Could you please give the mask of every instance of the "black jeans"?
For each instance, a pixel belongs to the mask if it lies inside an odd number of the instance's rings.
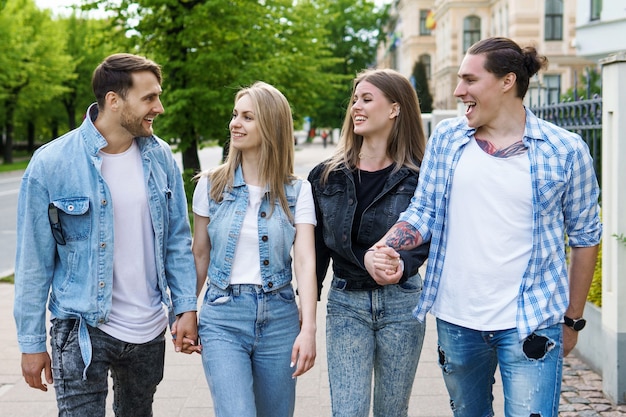
[[[108,376],[109,370],[113,381],[114,398],[113,407],[116,417],[151,417],[153,397],[157,386],[163,378],[165,347],[164,332],[151,341],[143,344],[127,343],[117,339],[94,327],[88,327],[93,351],[92,361],[87,372],[87,379],[83,380],[84,365],[78,342],[79,321],[74,319],[64,320],[54,319],[50,332],[51,336],[53,377],[60,417],[106,417],[106,398],[108,391]]]

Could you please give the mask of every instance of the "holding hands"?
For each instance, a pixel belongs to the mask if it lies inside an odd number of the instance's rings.
[[[399,282],[403,274],[404,268],[404,264],[398,252],[388,246],[381,244],[377,244],[366,252],[364,259],[365,267],[374,280],[380,285],[384,285],[395,284]]]

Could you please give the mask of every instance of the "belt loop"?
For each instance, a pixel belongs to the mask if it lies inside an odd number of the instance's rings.
[[[241,291],[240,285],[239,284],[235,284],[230,286],[232,295],[236,297],[240,295]]]

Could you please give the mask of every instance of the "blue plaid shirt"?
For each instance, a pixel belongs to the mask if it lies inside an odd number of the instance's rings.
[[[526,109],[526,122],[523,142],[528,150],[533,188],[533,245],[530,260],[521,280],[519,291],[516,322],[520,340],[524,339],[537,329],[551,326],[560,322],[569,303],[569,290],[564,239],[566,233],[570,247],[590,247],[599,244],[602,232],[598,206],[599,188],[588,147],[579,136],[536,117],[530,110]],[[469,127],[465,117],[444,120],[439,123],[428,142],[419,177],[418,185],[410,205],[398,220],[407,222],[417,229],[425,241],[431,240],[431,244],[423,291],[414,315],[420,322],[424,320],[436,297],[446,252],[446,220],[450,189],[456,166],[465,146],[474,135],[475,129]]]

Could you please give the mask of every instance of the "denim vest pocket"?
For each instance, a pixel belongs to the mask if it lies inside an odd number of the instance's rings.
[[[69,242],[84,240],[88,238],[91,230],[91,219],[89,213],[89,197],[73,197],[54,200],[52,203],[59,209],[59,219],[65,240]]]

